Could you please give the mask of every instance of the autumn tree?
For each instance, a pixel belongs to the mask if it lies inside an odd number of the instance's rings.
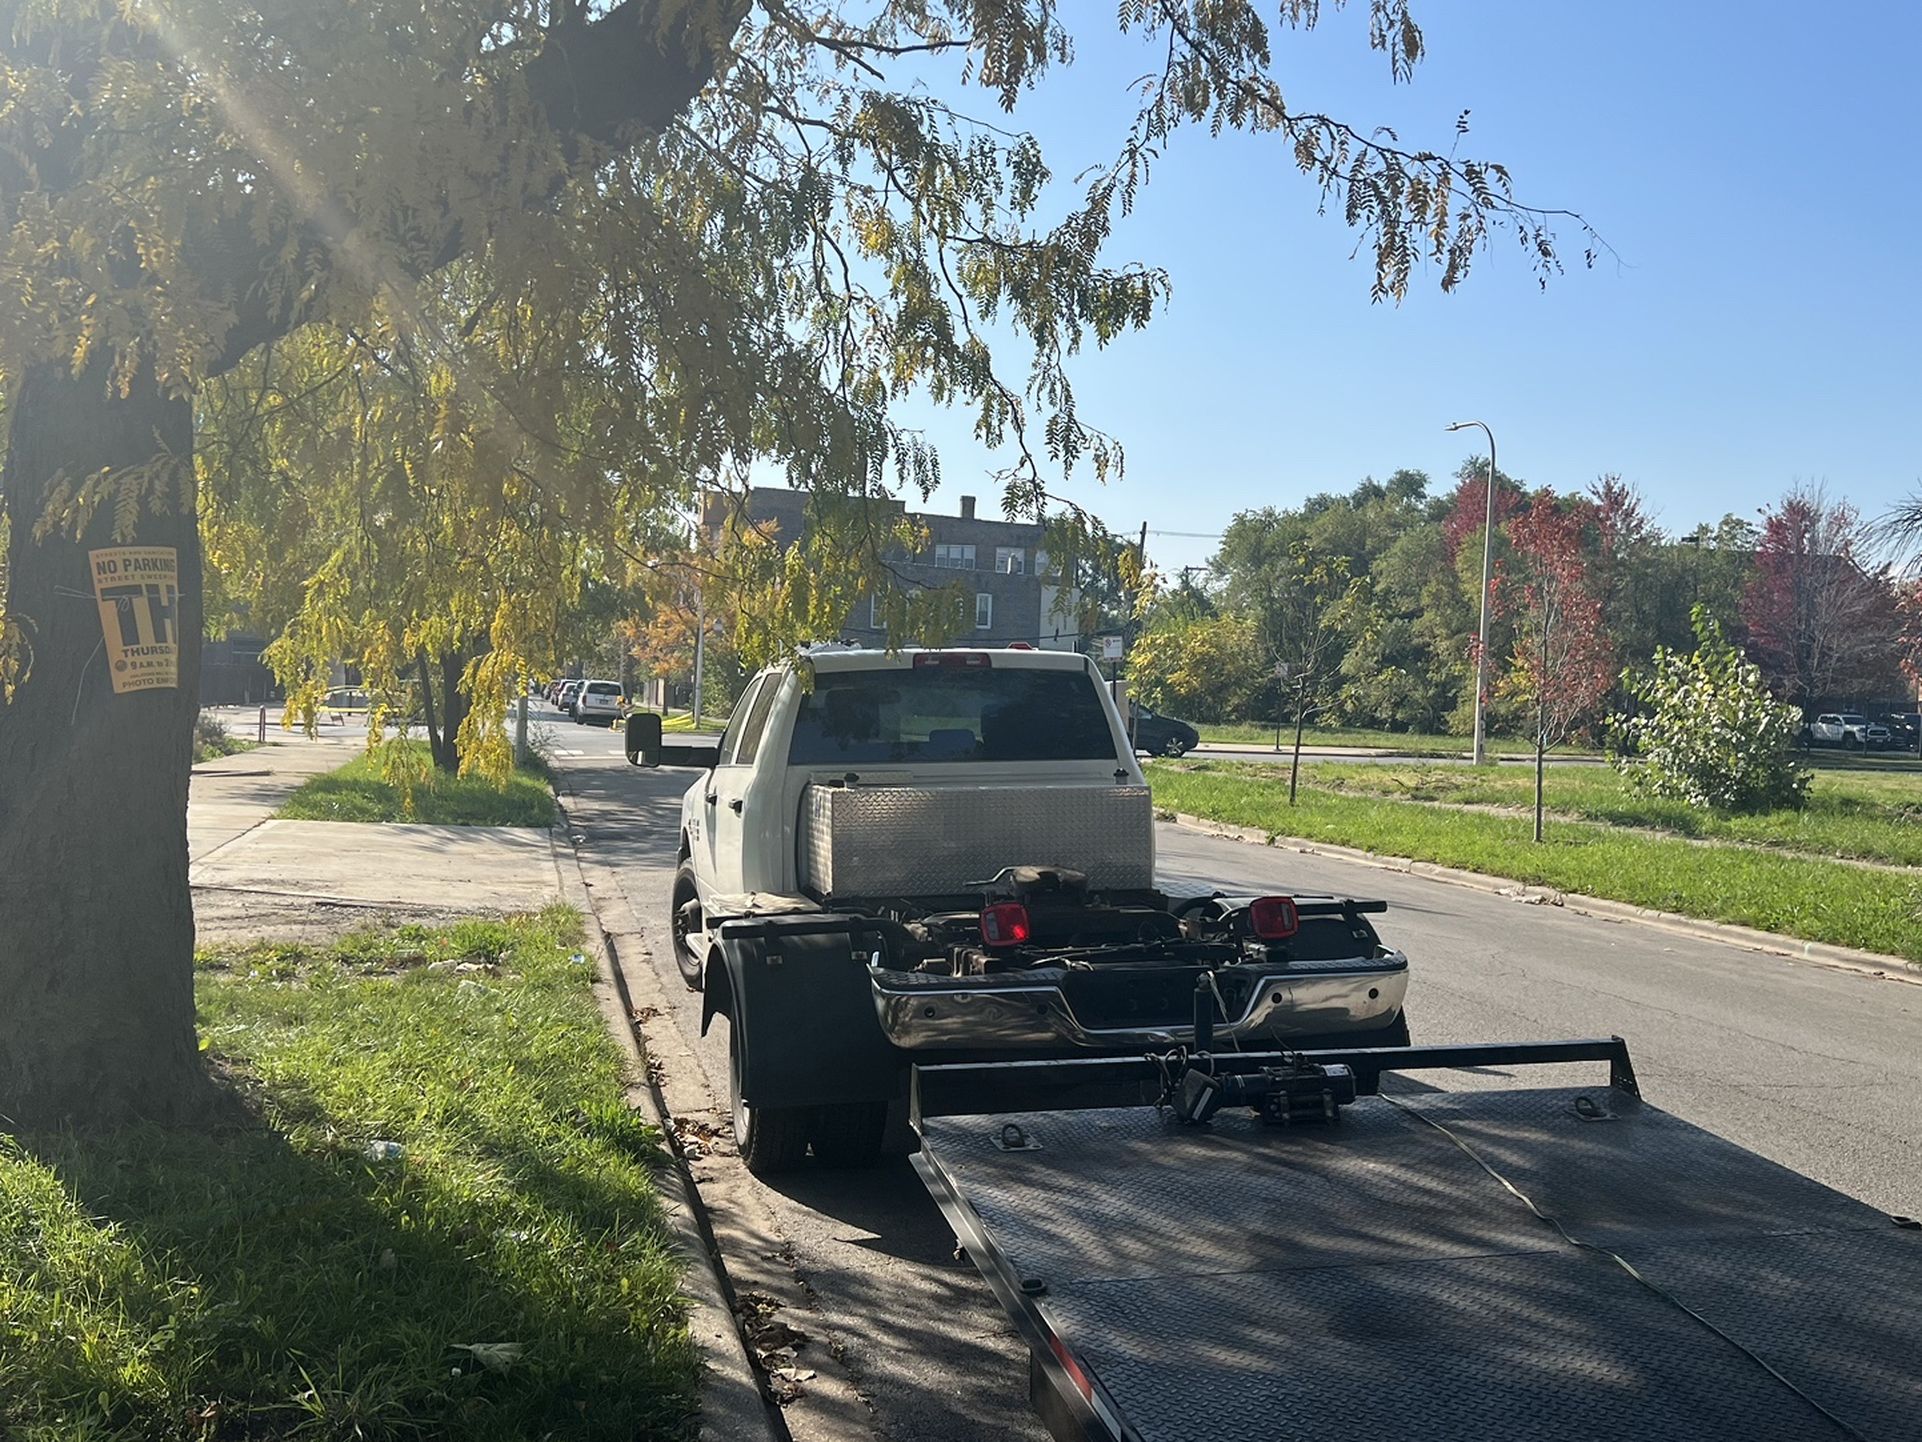
[[[1796,487],[1765,516],[1755,553],[1753,575],[1742,597],[1742,614],[1752,651],[1779,694],[1806,709],[1828,700],[1893,687],[1900,658],[1900,621],[1892,581],[1885,569],[1868,569],[1866,532],[1853,505],[1830,499],[1821,487]]]
[[[1131,694],[1148,707],[1200,722],[1235,721],[1249,715],[1250,699],[1267,680],[1260,663],[1261,650],[1254,623],[1245,616],[1177,613],[1160,615],[1139,635],[1128,657],[1127,673]]]
[[[1507,525],[1519,583],[1520,606],[1509,664],[1496,685],[1532,715],[1535,744],[1535,841],[1543,839],[1546,750],[1599,719],[1615,680],[1615,653],[1603,627],[1602,604],[1594,592],[1585,534],[1598,524],[1597,505],[1581,496],[1560,501],[1546,489],[1533,495],[1527,509]]]
[[[1045,512],[1044,469],[1117,467],[1115,444],[1079,418],[1068,359],[1147,321],[1168,291],[1161,271],[1103,261],[1111,230],[1183,126],[1257,131],[1367,238],[1375,299],[1397,298],[1422,260],[1452,289],[1495,227],[1512,229],[1545,273],[1557,264],[1541,215],[1514,202],[1505,171],[1294,106],[1273,74],[1277,30],[1245,3],[1129,3],[1119,22],[1160,58],[1135,117],[1058,216],[1039,216],[1049,174],[1037,143],[1005,118],[979,123],[943,95],[976,92],[1007,113],[1074,50],[1055,6],[890,0],[858,10],[727,0],[372,0],[352,8],[299,0],[0,0],[0,256],[13,283],[0,323],[0,376],[7,398],[6,593],[0,618],[0,913],[0,1113],[17,1123],[196,1114],[204,1093],[194,1029],[184,814],[203,613],[196,400],[311,325],[364,336],[389,360],[408,346],[445,374],[449,435],[465,446],[499,423],[547,451],[518,483],[561,510],[594,485],[730,474],[759,459],[809,489],[860,498],[933,482],[932,461],[890,418],[890,405],[916,387],[971,414],[980,440],[1016,457],[1003,480],[1012,513]],[[176,685],[118,694],[110,683],[88,553],[118,544],[169,552],[178,590],[155,583],[140,639],[177,659]],[[568,358],[613,367],[646,423],[604,413],[556,436],[542,408]],[[1369,41],[1402,80],[1421,58],[1422,37],[1403,0],[1369,0]],[[447,324],[465,301],[504,348],[492,365]],[[1326,6],[1282,0],[1281,30],[1314,26]],[[600,465],[553,465],[590,434]]]

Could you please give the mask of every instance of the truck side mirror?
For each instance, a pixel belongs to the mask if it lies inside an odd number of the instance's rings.
[[[662,739],[662,717],[657,713],[636,711],[629,714],[625,721],[625,752],[630,764],[652,768],[661,765]]]

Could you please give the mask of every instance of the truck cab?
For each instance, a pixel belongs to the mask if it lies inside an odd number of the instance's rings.
[[[871,650],[822,646],[767,668],[751,681],[718,744],[676,747],[663,742],[658,716],[629,718],[629,760],[699,768],[681,803],[681,844],[670,915],[677,964],[686,983],[704,995],[704,1019],[727,1018],[734,1061],[737,1142],[751,1167],[773,1171],[803,1158],[863,1160],[877,1148],[886,1104],[901,1100],[912,1061],[1121,1056],[1203,1035],[1227,1045],[1405,1044],[1406,957],[1382,944],[1368,918],[1384,905],[1345,897],[1239,897],[1213,887],[1157,884],[1152,799],[1118,710],[1089,662],[1079,654],[1026,650]]]

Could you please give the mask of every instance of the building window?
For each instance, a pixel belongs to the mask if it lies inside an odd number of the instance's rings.
[[[1025,551],[1023,547],[996,547],[995,560],[995,569],[997,573],[1021,575],[1025,573]]]
[[[974,545],[940,543],[934,547],[934,566],[942,568],[963,569],[976,570],[976,549]]]
[[[977,629],[988,629],[992,628],[993,596],[989,593],[977,593],[975,599],[975,625]]]
[[[867,626],[872,630],[882,630],[886,628],[878,608],[878,592],[870,595]]]

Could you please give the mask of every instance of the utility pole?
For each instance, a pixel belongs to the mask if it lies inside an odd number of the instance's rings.
[[[1483,421],[1451,423],[1446,429],[1451,432],[1477,426],[1484,430],[1489,444],[1489,471],[1487,480],[1478,649],[1476,663],[1472,763],[1477,766],[1486,764],[1485,710],[1486,692],[1486,667],[1490,625],[1490,591],[1492,579],[1492,549],[1497,479],[1495,441],[1491,428]]]

